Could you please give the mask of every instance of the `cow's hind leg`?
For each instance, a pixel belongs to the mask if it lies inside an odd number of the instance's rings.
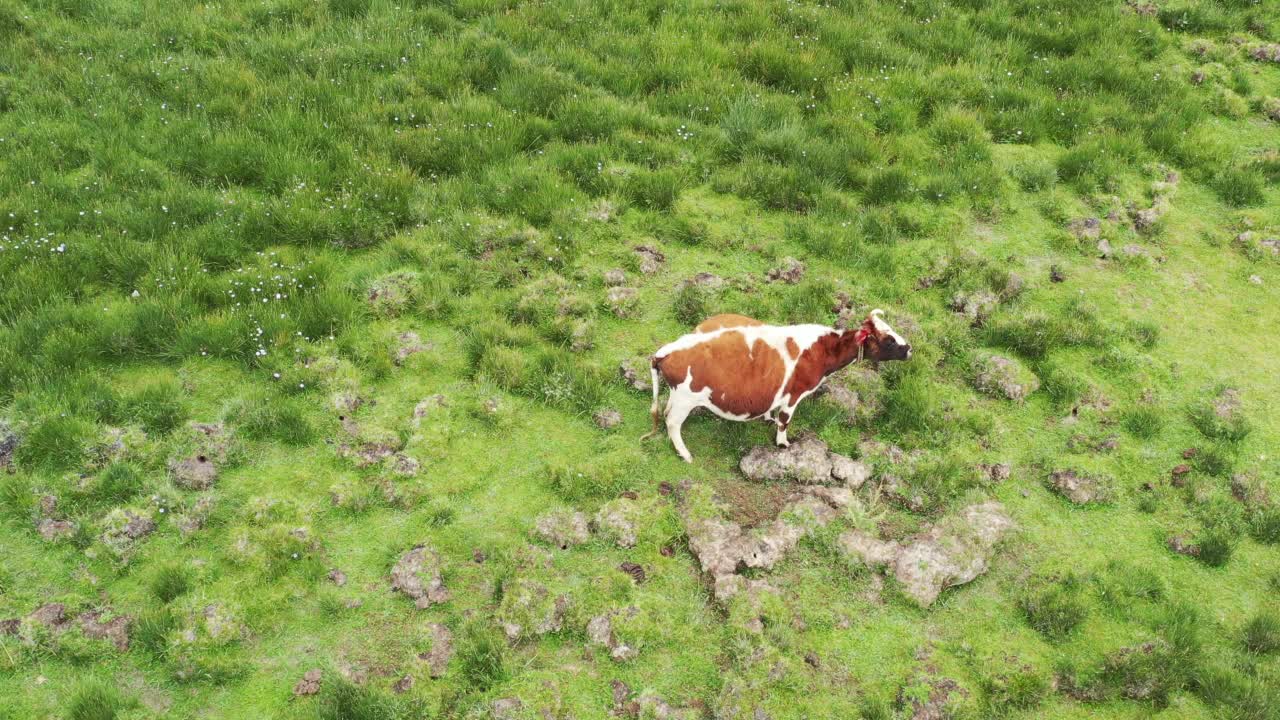
[[[688,463],[692,463],[692,457],[684,443],[681,432],[682,426],[691,411],[700,405],[699,401],[688,392],[677,389],[673,389],[669,398],[666,415],[667,432],[678,454]]]

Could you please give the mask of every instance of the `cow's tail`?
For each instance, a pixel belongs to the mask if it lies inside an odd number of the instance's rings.
[[[641,438],[642,441],[653,437],[658,434],[660,425],[659,420],[659,408],[660,376],[658,365],[661,360],[656,354],[650,358],[650,365],[652,389],[651,417],[652,423],[651,431]]]

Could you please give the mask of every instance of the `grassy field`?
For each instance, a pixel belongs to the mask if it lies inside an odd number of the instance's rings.
[[[1280,4],[1274,0],[779,2],[236,0],[196,4],[116,0],[0,0],[0,719],[289,718],[1280,718],[1280,418],[1280,241]],[[860,315],[877,306],[916,349],[912,361],[842,373],[858,408],[824,395],[805,402],[791,426],[876,469],[843,517],[806,537],[775,569],[748,573],[776,590],[717,601],[688,546],[688,508],[698,502],[749,527],[769,521],[787,487],[743,481],[737,463],[773,429],[694,416],[684,430],[695,464],[681,463],[665,438],[644,443],[650,398],[620,374],[707,315],[731,310],[774,322],[835,322],[841,303]],[[980,577],[921,609],[895,583],[842,553],[838,536],[853,527],[905,540],[976,502],[994,499],[1017,524]],[[624,492],[638,521],[633,548],[598,533],[565,549],[535,532],[544,513],[615,508]],[[397,561],[421,544],[448,592],[424,608],[390,586]],[[1077,505],[1050,487],[1064,469],[1098,482],[1097,500]],[[609,612],[624,658],[591,641],[590,620]],[[793,258],[805,266],[795,283],[767,276]],[[910,460],[887,462],[875,442],[897,445]],[[622,423],[603,429],[597,415],[612,408]],[[1010,375],[991,381],[992,355]]]

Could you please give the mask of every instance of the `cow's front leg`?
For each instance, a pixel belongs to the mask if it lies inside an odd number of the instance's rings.
[[[784,409],[778,412],[776,423],[777,431],[775,442],[779,447],[788,447],[789,443],[787,436],[787,430],[792,415]]]

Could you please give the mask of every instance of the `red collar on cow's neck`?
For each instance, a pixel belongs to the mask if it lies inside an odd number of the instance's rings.
[[[860,328],[855,332],[855,336],[854,338],[857,345],[861,346],[865,343],[871,332],[864,328]]]

